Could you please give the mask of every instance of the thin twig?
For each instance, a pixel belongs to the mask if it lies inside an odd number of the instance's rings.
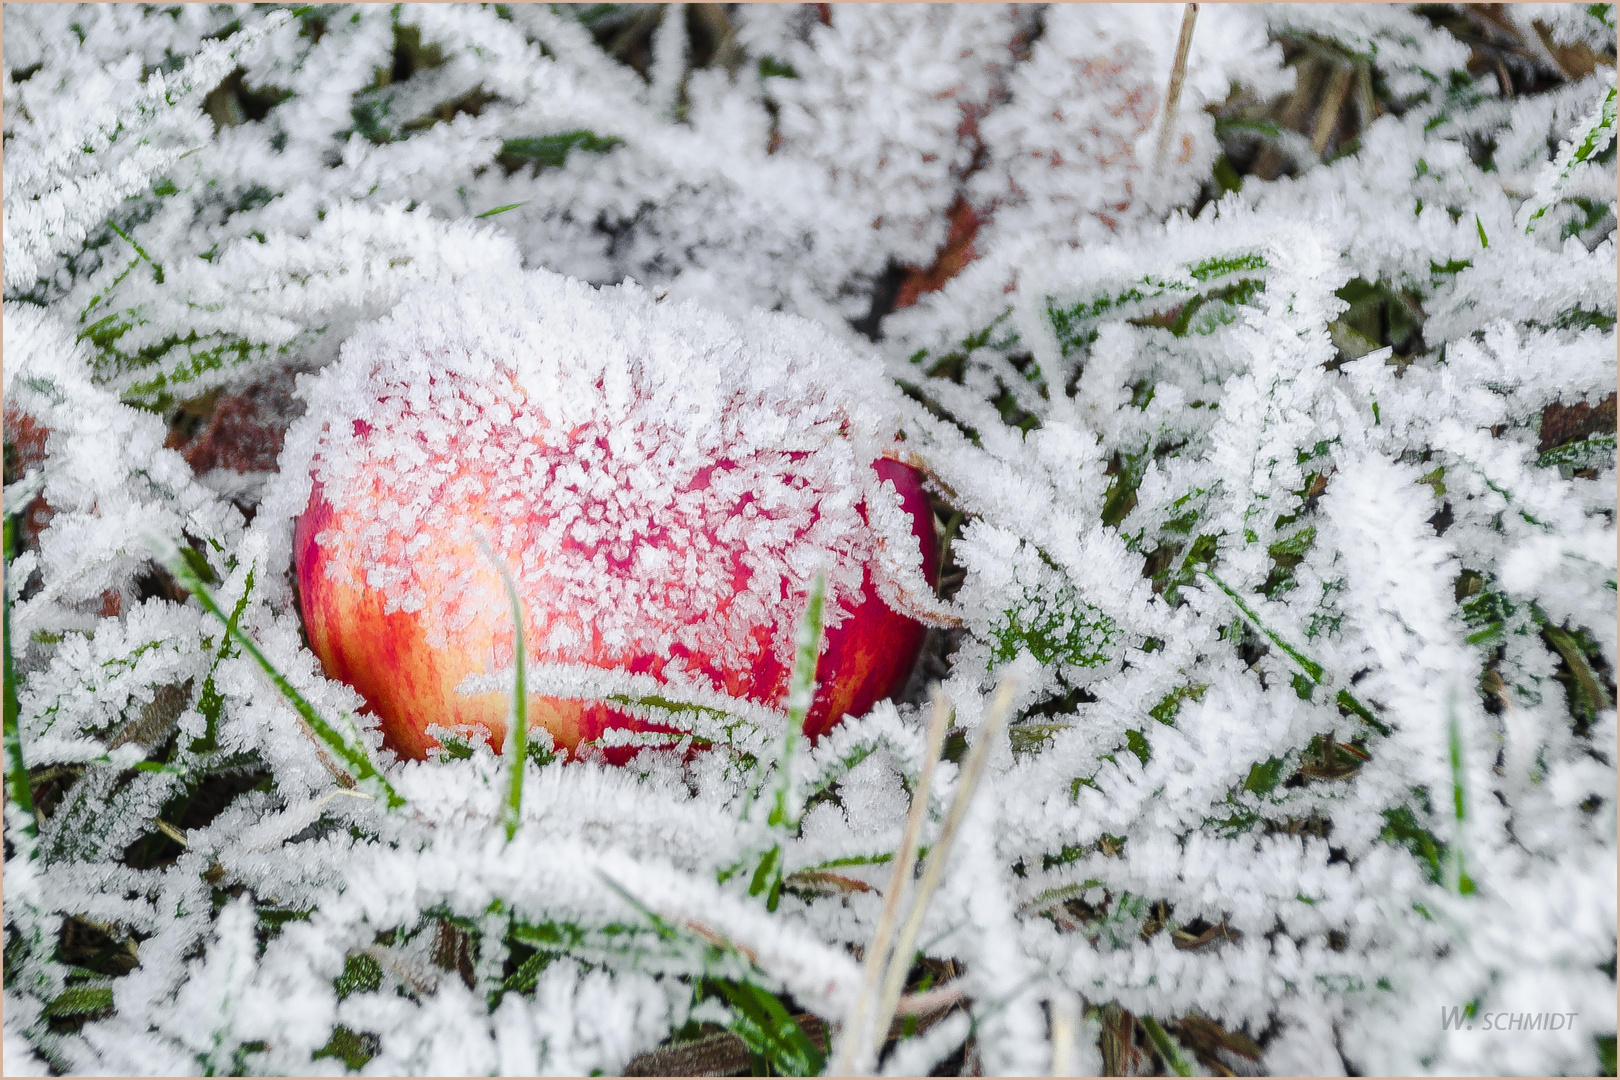
[[[885,1031],[895,1015],[928,905],[943,876],[953,843],[965,819],[992,746],[999,738],[1011,713],[1015,684],[1011,678],[1004,678],[999,685],[977,742],[973,746],[963,767],[952,803],[940,837],[931,848],[906,921],[889,962],[875,1030]]]
[[[1166,96],[1155,160],[1155,169],[1162,169],[1165,163],[1173,133],[1175,118],[1184,82],[1192,38],[1198,7],[1198,3],[1186,3],[1184,9],[1173,67]]]
[[[957,980],[926,991],[905,995],[899,1001],[896,1012],[896,1017],[912,1017],[929,1015],[946,1009],[967,1000]],[[889,1037],[893,1037],[892,1026]]]
[[[866,953],[862,984],[858,997],[846,1016],[836,1056],[830,1067],[829,1075],[852,1075],[863,1052],[871,996],[877,989],[891,944],[901,897],[913,875],[922,827],[926,819],[932,781],[942,750],[952,712],[948,699],[936,684],[933,691],[933,711],[926,737],[926,747],[919,779],[913,794],[905,831],[874,934]]]
[[[1339,65],[1336,69],[1317,119],[1312,141],[1312,148],[1319,156],[1323,153],[1335,129],[1354,75],[1354,69],[1348,65]]]
[[[184,833],[179,828],[160,818],[155,817],[151,819],[159,832],[177,843],[184,849],[189,850],[189,844]]]
[[[1051,1076],[1056,1077],[1067,1077],[1076,1075],[1074,1056],[1075,1041],[1079,1020],[1079,1006],[1074,994],[1067,991],[1060,991],[1053,996],[1050,1003],[1051,1013],[1051,1037],[1052,1053]]]

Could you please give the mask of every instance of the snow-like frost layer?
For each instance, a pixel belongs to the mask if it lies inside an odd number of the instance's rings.
[[[472,631],[506,641],[487,662],[496,670],[511,665],[508,608],[484,544],[512,573],[527,616],[531,653],[548,661],[640,670],[650,657],[668,658],[674,671],[747,671],[763,649],[790,668],[793,626],[817,573],[827,574],[827,625],[836,627],[863,598],[863,576],[873,572],[882,595],[931,594],[917,562],[885,557],[886,551],[916,551],[908,515],[880,511],[898,496],[872,469],[876,457],[896,452],[897,396],[879,370],[806,321],[764,313],[736,322],[688,303],[664,304],[631,285],[600,290],[538,270],[511,277],[480,279],[453,293],[416,293],[346,342],[342,360],[300,388],[312,409],[290,432],[269,511],[301,510],[313,475],[336,513],[318,538],[343,586],[378,589],[389,611],[419,612],[430,645],[437,647]]]

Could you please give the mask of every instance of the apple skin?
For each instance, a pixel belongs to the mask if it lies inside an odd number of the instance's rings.
[[[451,729],[483,727],[497,751],[504,745],[509,695],[499,692],[461,694],[454,687],[483,669],[479,660],[492,654],[494,631],[471,628],[440,650],[429,645],[418,613],[385,610],[382,592],[329,573],[332,556],[317,540],[323,531],[341,523],[339,514],[316,480],[307,506],[294,527],[294,555],[300,606],[310,644],[330,678],[345,682],[360,693],[379,720],[387,747],[404,757],[423,759],[439,744],[426,730],[433,723]],[[817,668],[817,690],[804,724],[805,735],[816,739],[847,715],[859,715],[904,688],[927,631],[920,622],[891,608],[877,595],[868,566],[863,583],[863,601],[827,632]],[[556,745],[577,756],[579,744],[598,738],[606,728],[651,729],[649,725],[607,704],[535,695],[527,704],[530,728],[548,728]],[[696,656],[688,660],[733,695],[780,708],[788,693],[791,669],[762,642],[750,670],[720,670]],[[928,583],[937,584],[936,549],[931,508],[918,471],[894,459],[878,458],[872,466],[879,477],[893,483],[911,520]],[[434,536],[434,555],[472,567],[488,567],[488,560],[471,538],[478,510],[472,506],[456,536]],[[647,655],[617,667],[658,676],[666,658]],[[634,755],[634,747],[608,748],[606,759],[620,765]],[[490,568],[485,587],[499,592],[502,583]]]

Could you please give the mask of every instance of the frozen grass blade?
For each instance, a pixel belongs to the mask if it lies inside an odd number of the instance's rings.
[[[695,948],[700,955],[720,953],[744,965],[751,977],[740,979],[704,977],[704,983],[718,992],[739,1015],[731,1029],[748,1045],[750,1053],[765,1059],[777,1075],[819,1075],[825,1064],[825,1056],[788,1011],[779,998],[759,984],[770,978],[749,955],[725,938],[690,922],[683,926],[666,919],[608,875],[601,872],[599,880],[646,919],[659,939],[671,945],[682,944]]]
[[[804,1076],[820,1075],[825,1063],[825,1056],[776,996],[749,981],[735,982],[715,980],[711,983],[739,1016],[730,1027],[748,1046],[752,1054],[765,1058],[774,1072],[781,1075]]]
[[[24,834],[30,838],[38,836],[37,820],[28,771],[23,753],[19,724],[20,710],[17,688],[17,674],[13,655],[10,616],[10,593],[9,582],[0,583],[5,592],[0,606],[3,610],[3,625],[0,629],[4,639],[4,726],[5,768],[7,793],[25,815]],[[13,516],[8,510],[4,515],[4,559],[9,570],[14,540]]]
[[[866,1045],[866,1023],[873,993],[877,991],[890,951],[901,898],[912,877],[918,854],[918,843],[927,812],[932,783],[952,714],[950,703],[937,684],[933,691],[933,706],[922,770],[912,795],[911,806],[901,846],[895,857],[895,865],[876,927],[865,957],[861,990],[846,1016],[836,1056],[832,1064],[832,1075],[850,1075],[869,1066],[875,1049]]]
[[[1325,685],[1328,681],[1327,674],[1323,666],[1306,655],[1266,624],[1241,596],[1205,565],[1200,571],[1233,601],[1243,615],[1282,652],[1295,662],[1306,677],[1315,685]],[[1361,702],[1347,689],[1341,689],[1334,700],[1384,735],[1390,730]]]
[[[1564,185],[1577,166],[1599,156],[1614,138],[1617,119],[1617,92],[1612,71],[1608,76],[1610,84],[1593,110],[1578,124],[1553,161],[1544,166],[1537,178],[1534,195],[1520,207],[1516,219],[1527,234],[1533,232],[1537,223],[1561,198]]]
[[[803,738],[803,724],[813,701],[816,687],[815,674],[823,638],[825,574],[819,572],[810,587],[806,610],[795,630],[795,656],[786,703],[787,715],[781,743],[775,761],[776,774],[770,809],[765,824],[779,839],[760,856],[750,880],[748,891],[751,896],[765,895],[767,909],[773,911],[778,907],[783,881],[781,841],[797,830],[799,816],[794,807],[794,784],[791,765],[798,744]],[[756,765],[755,781],[746,791],[741,817],[747,821],[757,791],[763,786],[764,776],[771,763],[763,758]],[[746,865],[746,861],[720,874],[723,882]]]
[[[166,546],[164,562],[184,588],[198,599],[204,608],[222,623],[304,721],[319,740],[345,764],[358,784],[379,788],[390,810],[405,806],[405,801],[374,766],[357,738],[346,738],[333,728],[278,670],[246,633],[233,623],[209,591],[193,561],[203,561],[194,551],[188,559],[189,548],[169,542]]]

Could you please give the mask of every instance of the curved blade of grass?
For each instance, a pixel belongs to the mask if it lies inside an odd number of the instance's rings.
[[[259,665],[271,682],[305,722],[318,739],[346,765],[358,784],[373,786],[380,790],[390,810],[405,806],[405,801],[373,765],[364,747],[353,736],[347,737],[331,726],[279,671],[245,632],[229,618],[208,589],[199,573],[180,553],[180,545],[169,542],[164,561],[170,571],[186,590],[196,597],[205,609],[222,623],[241,648]]]

